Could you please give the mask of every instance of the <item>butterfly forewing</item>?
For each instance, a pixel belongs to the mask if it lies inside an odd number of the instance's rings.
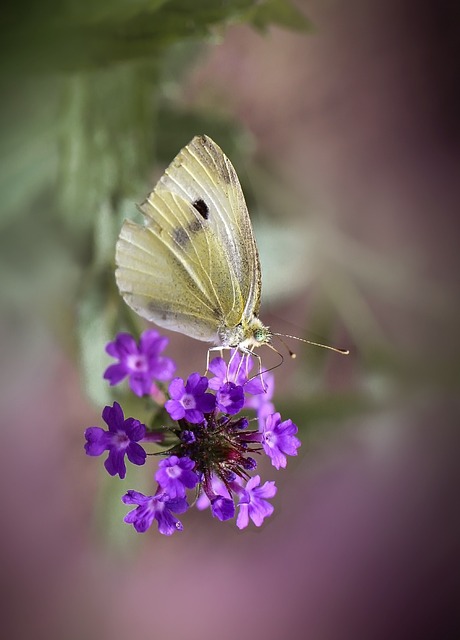
[[[214,231],[219,243],[225,245],[233,275],[233,283],[240,289],[241,297],[245,302],[242,315],[249,317],[254,313],[259,313],[261,281],[259,258],[243,193],[236,173],[231,163],[216,143],[206,136],[196,136],[175,158],[161,179],[157,188],[164,188],[178,194],[193,204],[206,207],[209,224]],[[228,325],[233,325],[235,313],[230,298],[226,298]]]

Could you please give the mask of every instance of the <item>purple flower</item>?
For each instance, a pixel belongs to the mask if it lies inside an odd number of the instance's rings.
[[[267,417],[262,432],[262,445],[265,452],[271,459],[273,465],[276,469],[285,468],[287,463],[286,455],[294,456],[297,455],[297,449],[301,444],[300,440],[295,436],[298,430],[297,426],[290,420],[282,421],[279,413],[275,413]]]
[[[223,358],[219,357],[213,359],[209,365],[209,370],[215,377],[210,379],[209,383],[209,387],[216,391],[227,382],[231,382],[239,386],[244,385],[247,380],[249,371],[252,366],[252,361],[249,356],[245,367],[242,361],[246,356],[236,350],[232,352],[228,366]]]
[[[214,409],[216,400],[214,395],[206,392],[208,385],[208,379],[198,373],[192,373],[188,379],[186,385],[181,378],[176,378],[169,384],[169,393],[172,398],[165,403],[165,407],[173,420],[179,420],[185,418],[189,423],[198,424],[204,420],[204,413],[211,413]]]
[[[107,449],[109,453],[104,465],[109,474],[113,476],[118,474],[122,480],[126,474],[126,468],[124,459],[125,453],[132,464],[143,465],[146,459],[146,453],[138,441],[144,438],[146,431],[145,425],[131,417],[125,420],[123,411],[119,403],[115,402],[112,407],[106,406],[103,411],[102,416],[108,427],[108,432],[99,427],[91,427],[85,430],[85,449],[88,456],[99,456]]]
[[[162,489],[168,494],[171,499],[180,498],[184,498],[186,494],[186,489],[193,489],[199,481],[199,477],[193,470],[195,463],[189,458],[185,456],[180,458],[174,455],[159,462],[159,467],[155,475],[155,478]]]
[[[209,381],[209,388],[217,391],[228,382],[244,387],[244,392],[252,394],[262,394],[265,390],[264,383],[259,375],[249,379],[249,374],[253,367],[253,359],[248,354],[243,354],[236,350],[233,350],[228,365],[223,358],[218,357],[213,359],[209,366],[209,371],[215,375]]]
[[[244,395],[243,387],[238,386],[231,382],[227,382],[220,387],[216,395],[216,403],[217,407],[220,411],[229,415],[235,415],[243,408],[245,400]]]
[[[195,433],[191,430],[183,430],[180,435],[180,440],[181,438],[182,443],[190,445],[196,442],[196,437]]]
[[[230,498],[230,495],[225,485],[220,478],[216,476],[212,476],[211,481],[211,490],[214,496],[219,495],[224,496],[222,497]],[[196,506],[199,510],[203,510],[207,508],[211,505],[211,501],[205,491],[202,491],[196,502]]]
[[[114,341],[107,344],[106,349],[108,354],[119,360],[119,362],[108,367],[104,374],[104,379],[108,380],[112,386],[117,384],[128,375],[131,390],[139,397],[150,393],[154,380],[170,380],[175,370],[175,364],[170,358],[159,355],[167,345],[169,339],[161,336],[156,330],[147,330],[142,333],[138,345],[133,337],[127,333],[119,333]]]
[[[139,505],[125,516],[124,521],[129,524],[132,524],[138,533],[143,533],[150,527],[154,520],[157,520],[159,532],[165,535],[171,535],[176,531],[181,531],[183,527],[182,523],[171,513],[184,513],[188,508],[188,504],[185,498],[180,498],[172,499],[165,493],[160,493],[154,496],[148,496],[136,491],[130,490],[122,497],[122,501],[126,504],[134,504]]]
[[[218,495],[211,499],[211,508],[213,516],[218,518],[219,520],[223,521],[234,518],[235,513],[235,507],[234,503],[232,499]]]
[[[272,498],[276,493],[277,489],[274,482],[266,482],[260,488],[260,476],[257,475],[249,480],[245,488],[242,493],[240,501],[238,505],[240,509],[236,524],[239,529],[247,528],[250,518],[258,528],[262,525],[264,519],[273,513],[274,507],[265,498]]]

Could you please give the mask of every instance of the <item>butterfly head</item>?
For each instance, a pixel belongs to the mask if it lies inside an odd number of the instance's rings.
[[[272,337],[272,334],[268,327],[267,327],[257,318],[254,316],[248,324],[247,328],[247,332],[249,335],[247,339],[250,341],[250,344],[257,347],[270,342]]]

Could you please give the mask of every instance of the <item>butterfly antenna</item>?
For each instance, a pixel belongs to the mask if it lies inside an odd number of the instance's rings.
[[[265,346],[266,346],[276,353],[281,359],[279,363],[269,368],[262,371],[261,370],[261,374],[269,372],[277,368],[282,365],[284,361],[284,356],[271,344],[266,342]]]
[[[261,377],[262,384],[264,388],[264,392],[266,391],[265,387],[265,383],[263,379],[263,374],[271,371],[277,368],[282,365],[284,361],[284,357],[272,344],[268,343],[264,343],[264,345],[274,351],[281,359],[279,363],[267,369],[262,369],[260,356],[256,352],[251,352],[254,357],[258,359],[259,365],[259,372],[250,377],[248,380],[251,380],[259,376]]]
[[[293,359],[297,358],[296,357],[296,353],[292,351],[285,341],[282,339],[281,334],[274,333],[273,335],[276,335],[280,341],[284,346],[288,352],[290,357]],[[278,353],[279,353],[276,349],[274,350]],[[288,337],[290,336],[285,336]],[[267,345],[270,346],[272,345]]]
[[[277,336],[283,343],[287,347],[291,357],[295,357],[295,354],[290,350],[282,339],[282,337],[293,339],[300,341],[304,343],[319,347],[333,351],[342,355],[347,355],[350,353],[349,349],[345,349],[331,346],[326,344],[316,342],[291,335],[285,334],[274,333],[273,335]]]

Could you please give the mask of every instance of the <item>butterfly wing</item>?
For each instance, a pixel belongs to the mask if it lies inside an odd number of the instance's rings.
[[[225,310],[226,326],[233,326],[241,321],[242,317],[251,317],[253,313],[257,315],[260,306],[261,276],[259,257],[245,200],[235,169],[218,145],[208,136],[197,136],[185,147],[178,154],[161,178],[158,186],[179,195],[192,204],[207,208],[209,224],[228,257],[233,276],[233,281],[240,294],[237,298],[245,301],[244,308],[235,307],[229,297]]]
[[[146,201],[140,206],[145,218],[144,226],[125,221],[117,244],[116,259],[118,267],[116,273],[117,284],[125,300],[136,312],[159,325],[201,340],[218,342],[217,331],[221,326],[234,327],[248,314],[257,313],[260,296],[260,269],[257,251],[242,191],[233,167],[217,145],[206,136],[197,137],[179,153]]]
[[[210,275],[216,272],[216,252],[212,250],[213,238],[201,223],[199,213],[195,215],[193,207],[182,198],[170,192],[155,190],[142,206],[145,217],[145,226],[126,221],[123,225],[117,245],[116,254],[117,269],[116,278],[119,289],[127,303],[142,316],[161,326],[184,333],[200,340],[215,341],[222,314],[217,290],[214,286]],[[227,281],[227,288],[232,286],[228,281],[228,274],[223,273]]]

